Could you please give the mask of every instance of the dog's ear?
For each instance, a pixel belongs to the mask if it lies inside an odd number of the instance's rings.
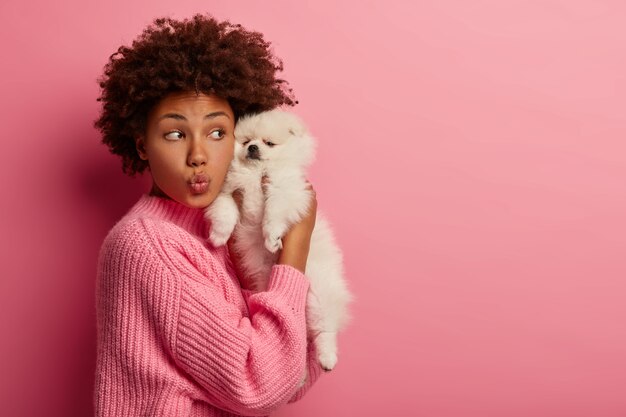
[[[294,115],[290,115],[290,117],[288,131],[290,135],[298,137],[304,136],[306,134],[307,130],[303,123],[302,122],[298,117]]]

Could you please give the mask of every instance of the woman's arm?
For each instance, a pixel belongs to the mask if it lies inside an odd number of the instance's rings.
[[[306,363],[307,371],[306,378],[300,387],[288,402],[291,403],[298,401],[303,398],[306,393],[315,383],[324,372],[325,372],[319,363],[316,350],[315,345],[311,340],[308,343]]]
[[[111,250],[107,249],[101,267],[107,277],[105,281],[121,290],[111,290],[118,294],[126,294],[120,300],[120,315],[137,317],[136,323],[146,329],[153,329],[154,337],[149,343],[160,343],[170,355],[180,375],[184,375],[190,381],[183,389],[198,390],[204,401],[230,412],[242,415],[267,415],[288,402],[298,389],[305,375],[307,344],[305,306],[309,282],[301,272],[289,265],[273,265],[267,291],[252,294],[248,297],[247,312],[234,302],[236,298],[230,286],[230,279],[222,261],[206,250],[202,242],[176,227],[151,219],[138,219],[130,222],[115,237]],[[141,308],[133,310],[127,308],[129,297],[137,300],[132,304]],[[138,345],[132,339],[127,349]],[[119,357],[126,360],[128,352]]]
[[[305,316],[305,300],[309,284],[299,271],[287,265],[275,265],[272,270],[267,291],[252,294],[248,299],[249,317],[243,316],[240,310],[233,305],[224,301],[222,294],[182,282],[174,352],[175,362],[204,389],[208,401],[223,409],[242,415],[268,415],[293,397],[305,374],[307,346]]]
[[[315,225],[317,209],[317,202],[315,192],[310,183],[308,183],[308,188],[311,192],[311,196],[307,213],[300,221],[292,226],[282,239],[283,247],[280,253],[277,263],[290,265],[304,273],[305,271],[310,245],[311,236]]]
[[[277,264],[289,265],[304,273],[310,245],[310,239],[315,224],[317,208],[317,203],[315,191],[310,183],[308,183],[308,188],[311,192],[311,197],[309,209],[307,215],[299,223],[292,226],[288,232],[283,238],[283,248],[280,253]],[[308,340],[306,358],[306,377],[298,390],[289,401],[290,403],[300,400],[324,372],[319,363],[314,343]],[[249,290],[245,282],[240,281],[243,287],[242,293],[246,302],[255,291]],[[230,250],[231,258],[238,273],[238,260],[236,251]],[[241,195],[235,195],[235,199],[241,206]],[[229,249],[231,248],[230,244],[234,243],[233,238],[229,243]]]

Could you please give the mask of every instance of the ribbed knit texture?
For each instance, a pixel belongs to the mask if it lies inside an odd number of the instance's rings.
[[[215,248],[206,240],[210,226],[203,217],[203,210],[189,208],[172,200],[145,194],[109,232],[101,247],[98,263],[96,294],[97,328],[97,364],[94,392],[96,417],[124,417],[268,415],[282,405],[300,399],[323,373],[317,362],[313,343],[307,343],[305,307],[309,282],[301,272],[288,265],[276,265],[272,268],[267,292],[255,292],[241,289],[226,247]],[[306,368],[309,375],[302,386]]]

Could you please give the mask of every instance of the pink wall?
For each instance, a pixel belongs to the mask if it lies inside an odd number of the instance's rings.
[[[626,415],[626,110],[626,7],[622,1],[580,0],[515,1],[511,0],[343,1],[289,2],[122,0],[46,2],[0,2],[2,53],[0,115],[2,123],[2,277],[0,291],[2,344],[1,414],[8,416],[90,416],[95,351],[94,280],[97,252],[105,233],[147,187],[148,181],[125,178],[91,126],[98,113],[96,80],[107,58],[122,43],[128,43],[157,15],[181,17],[206,10],[265,33],[285,62],[285,73],[301,103],[297,109],[320,140],[320,153],[311,177],[321,206],[333,223],[344,251],[350,283],[357,297],[354,324],[341,336],[341,363],[300,402],[284,409],[276,416],[401,416],[614,417]]]

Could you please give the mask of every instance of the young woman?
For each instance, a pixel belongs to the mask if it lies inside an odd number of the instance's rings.
[[[96,305],[98,344],[94,399],[96,416],[214,416],[267,415],[284,404],[300,399],[321,375],[312,342],[306,339],[305,304],[309,283],[303,273],[315,219],[316,199],[312,200],[309,215],[286,234],[277,264],[272,269],[267,292],[252,292],[237,275],[237,257],[226,247],[213,247],[207,240],[210,227],[204,217],[204,209],[217,197],[234,154],[234,126],[239,116],[295,103],[285,81],[275,78],[283,63],[272,54],[261,34],[199,14],[188,20],[156,19],[130,47],[121,47],[111,57],[100,80],[102,112],[96,124],[111,152],[121,157],[123,171],[131,176],[149,169],[154,185],[108,233],[101,249],[98,264]]]

